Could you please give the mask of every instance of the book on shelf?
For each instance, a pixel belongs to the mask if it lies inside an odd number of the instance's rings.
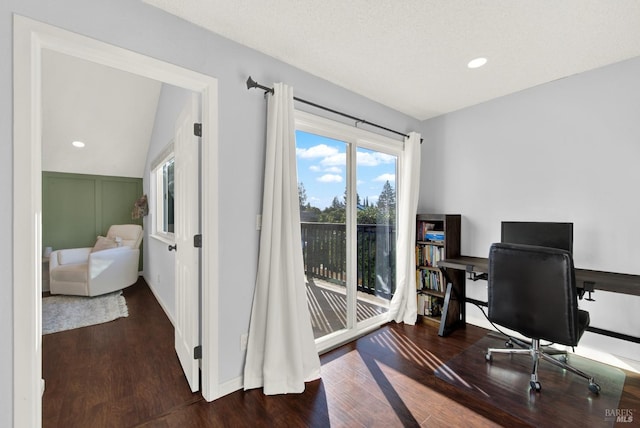
[[[424,293],[420,293],[418,294],[417,305],[417,314],[420,315],[425,315],[425,304],[427,295],[423,294]]]
[[[417,314],[419,315],[431,317],[440,317],[442,313],[442,307],[443,303],[442,299],[435,296],[431,296],[423,293],[419,293],[417,303]]]
[[[431,245],[417,245],[416,248],[416,262],[418,266],[437,267],[437,263],[444,258],[444,247],[435,246]]]
[[[444,232],[438,231],[430,231],[425,234],[425,241],[427,241],[437,243],[444,243],[444,236],[445,238]]]
[[[416,288],[419,290],[430,290],[434,291],[443,292],[444,290],[443,283],[441,275],[439,271],[435,271],[420,269],[416,269]]]
[[[441,316],[442,312],[442,300],[434,296],[427,296],[426,300],[426,304],[425,311],[424,315],[433,317],[437,317]]]
[[[445,238],[445,234],[444,231],[435,230],[435,224],[433,223],[422,221],[424,222],[419,222],[417,233],[419,240],[430,241],[432,242],[443,243]]]
[[[435,224],[429,222],[421,221],[418,225],[417,236],[419,240],[426,240],[427,233],[434,230],[435,226]]]

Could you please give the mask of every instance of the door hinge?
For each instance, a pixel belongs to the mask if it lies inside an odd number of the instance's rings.
[[[194,240],[194,244],[193,244],[195,248],[202,248],[202,235],[200,234],[196,234],[198,235],[194,235],[193,240]]]
[[[202,123],[194,123],[194,135],[198,137],[202,137]]]
[[[202,357],[202,347],[203,346],[199,345],[194,348],[194,359],[201,359]]]

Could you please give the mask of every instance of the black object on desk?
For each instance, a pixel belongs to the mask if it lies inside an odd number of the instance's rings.
[[[501,224],[501,242],[506,243],[521,244],[538,246],[561,249],[573,253],[573,223],[543,222],[503,221]]]

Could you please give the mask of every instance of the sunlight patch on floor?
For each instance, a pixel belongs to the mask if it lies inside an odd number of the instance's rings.
[[[344,425],[349,416],[342,413],[340,409],[349,408],[353,409],[355,421],[366,422],[366,426],[383,426],[398,427],[406,425],[439,426],[494,427],[499,426],[414,379],[360,351],[353,350],[337,359],[323,365],[323,382],[327,392],[327,403],[332,425]],[[396,339],[394,348],[397,352],[409,355],[416,354],[410,361],[428,361],[428,352],[410,351],[407,343],[399,343]],[[395,343],[387,339],[386,344]]]
[[[473,412],[466,407],[422,384],[389,366],[383,363],[379,363],[381,370],[392,383],[400,396],[410,409],[414,409],[413,413],[417,415],[426,407],[428,411],[427,419],[429,419],[427,425],[431,425],[437,420],[445,423],[449,426],[459,426],[474,427],[478,426],[489,427],[498,425],[478,414]],[[420,391],[416,397],[415,390]],[[446,415],[443,421],[442,415]],[[469,416],[473,413],[473,417]]]
[[[444,363],[432,353],[419,347],[408,338],[392,330],[387,330],[371,336],[370,340],[380,346],[388,349],[393,352],[401,355],[406,359],[412,361],[417,365],[427,367],[434,370]]]

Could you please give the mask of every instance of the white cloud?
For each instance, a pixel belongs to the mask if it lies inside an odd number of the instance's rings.
[[[395,163],[396,159],[395,156],[382,153],[378,152],[368,152],[357,151],[357,164],[361,166],[377,166],[381,164],[386,164]]]
[[[334,166],[322,167],[318,165],[311,165],[309,168],[310,171],[315,172],[321,172],[337,174],[342,174],[343,170],[344,169],[338,166]]]
[[[322,159],[320,163],[324,166],[345,166],[346,164],[346,153],[335,153]]]
[[[312,158],[317,158],[330,156],[334,155],[338,153],[338,149],[333,147],[328,146],[324,144],[318,144],[320,145],[313,146],[307,149],[301,148],[296,148],[296,153],[298,157],[307,159]]]
[[[375,178],[374,181],[379,182],[384,182],[388,181],[391,182],[395,182],[396,177],[395,174],[387,173],[385,174],[383,174]]]
[[[342,182],[342,176],[335,174],[325,174],[317,179],[317,181],[325,183],[338,183]]]

